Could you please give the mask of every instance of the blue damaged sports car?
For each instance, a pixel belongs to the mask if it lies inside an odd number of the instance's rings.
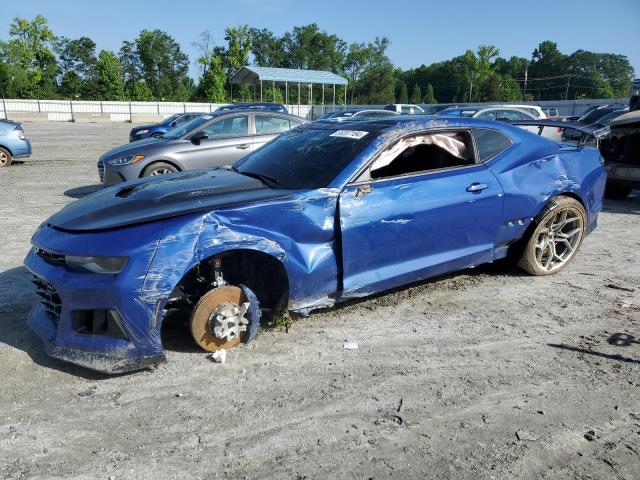
[[[175,313],[186,319],[195,342],[207,351],[229,348],[253,338],[262,317],[288,311],[301,313],[506,257],[516,257],[521,268],[536,276],[559,272],[572,260],[586,235],[596,227],[606,179],[597,149],[559,144],[514,126],[494,121],[410,116],[340,123],[316,122],[287,132],[228,168],[192,171],[164,177],[146,178],[107,188],[68,205],[41,225],[32,238],[33,248],[25,260],[40,297],[27,320],[53,357],[108,373],[140,369],[164,360],[160,329]]]

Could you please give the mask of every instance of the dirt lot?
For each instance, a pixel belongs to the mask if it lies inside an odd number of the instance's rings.
[[[286,332],[264,329],[254,342],[229,352],[226,365],[214,364],[195,348],[184,330],[165,331],[168,362],[153,370],[108,378],[52,360],[23,322],[34,299],[27,271],[21,266],[31,234],[46,217],[93,187],[97,181],[96,160],[101,152],[127,140],[128,125],[24,124],[36,152],[31,159],[0,172],[0,244],[0,478],[158,479],[229,478],[325,479],[330,478],[539,479],[640,479],[640,196],[607,204],[597,231],[587,238],[574,263],[560,275],[540,278],[482,267],[301,319]],[[343,349],[345,339],[359,341],[359,350]]]

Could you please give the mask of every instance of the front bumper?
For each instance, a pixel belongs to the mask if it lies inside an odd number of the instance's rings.
[[[108,250],[101,243],[121,243],[124,238],[133,236],[132,255],[124,271],[118,275],[104,275],[79,273],[68,270],[64,264],[55,261],[56,253],[50,258],[32,249],[25,259],[25,265],[35,277],[41,299],[32,308],[26,322],[44,343],[47,353],[52,357],[105,373],[117,373],[141,369],[161,362],[165,359],[160,337],[161,312],[165,300],[144,292],[143,283],[159,238],[159,227],[151,225],[98,234],[74,234],[57,231],[50,227],[44,227],[34,235],[33,242],[35,246],[48,252],[67,252],[95,254],[87,249],[87,244],[95,245],[94,249]],[[117,311],[118,325],[124,335],[116,335],[106,332],[88,334],[78,328],[77,319],[82,313],[96,311]],[[141,244],[144,238],[150,236],[156,238],[145,245]]]
[[[131,164],[115,167],[110,165],[102,159],[98,161],[98,172],[101,183],[105,186],[109,186],[128,181],[138,179],[144,166],[136,164]]]

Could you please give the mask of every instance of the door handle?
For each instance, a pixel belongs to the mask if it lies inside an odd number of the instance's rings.
[[[467,187],[466,191],[474,193],[479,193],[485,189],[488,188],[488,185],[483,183],[473,183]]]
[[[247,144],[242,144],[235,147],[238,149],[248,149],[250,146]]]

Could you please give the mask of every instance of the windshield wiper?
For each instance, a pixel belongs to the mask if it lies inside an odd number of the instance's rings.
[[[278,180],[268,175],[251,172],[241,171],[237,170],[235,166],[231,168],[236,172],[249,177],[254,178],[259,180],[270,188],[274,188],[279,182]]]

